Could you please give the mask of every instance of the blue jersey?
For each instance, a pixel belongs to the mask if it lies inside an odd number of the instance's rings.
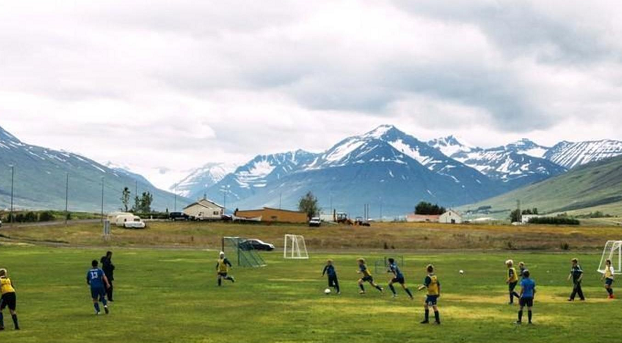
[[[535,285],[536,287],[535,281],[529,278],[524,278],[520,283],[523,290],[522,298],[533,298],[535,293]]]
[[[92,288],[103,288],[104,286],[104,274],[103,270],[98,268],[93,268],[95,269],[90,269],[87,273],[86,278],[88,283],[91,287]]]
[[[398,264],[394,262],[395,263],[390,264],[389,269],[390,267],[390,271],[394,274],[396,278],[404,278],[404,277],[400,270]]]
[[[326,265],[323,271],[323,275],[326,274],[329,276],[336,276],[336,272],[334,266],[332,265]]]

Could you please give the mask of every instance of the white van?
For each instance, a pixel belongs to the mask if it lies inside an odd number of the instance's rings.
[[[145,228],[146,224],[143,222],[141,218],[135,215],[131,214],[123,214],[116,216],[114,223],[117,226],[121,226],[127,228],[141,228],[139,229]]]

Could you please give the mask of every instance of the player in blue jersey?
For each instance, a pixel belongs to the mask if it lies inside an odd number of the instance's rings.
[[[411,292],[406,285],[404,276],[394,258],[389,258],[388,260],[389,264],[389,268],[387,272],[392,273],[394,277],[390,280],[388,285],[393,294],[393,298],[398,297],[396,291],[393,285],[395,283],[399,283],[407,294],[408,294],[411,300],[414,300],[413,296]]]
[[[338,295],[341,294],[338,280],[336,271],[335,269],[333,260],[329,259],[323,270],[322,275],[322,276],[327,275],[328,277],[328,287],[334,287]]]
[[[520,305],[520,309],[518,313],[518,319],[517,324],[522,324],[523,310],[525,306],[528,308],[528,323],[532,325],[532,310],[534,299],[536,292],[536,285],[535,281],[530,278],[530,272],[527,270],[523,270],[523,278],[520,283],[521,287],[519,303]]]
[[[87,272],[86,279],[87,283],[90,287],[93,303],[96,315],[100,315],[100,309],[99,302],[101,301],[104,306],[105,313],[108,314],[109,310],[107,305],[106,294],[106,289],[110,287],[108,280],[104,273],[102,269],[98,268],[98,261],[93,259],[92,264],[92,268]]]

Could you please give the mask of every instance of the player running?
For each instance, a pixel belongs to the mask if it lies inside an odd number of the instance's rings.
[[[515,323],[519,325],[522,324],[523,310],[526,306],[528,310],[528,323],[532,325],[532,310],[534,299],[536,292],[536,286],[535,281],[530,278],[530,272],[527,270],[523,270],[523,278],[520,283],[521,287],[519,303],[520,309],[518,312],[518,321]]]
[[[581,285],[583,277],[583,272],[579,264],[577,258],[573,258],[571,261],[572,265],[570,273],[568,277],[568,280],[572,279],[573,283],[573,290],[568,300],[569,301],[574,301],[576,295],[578,294],[582,302],[586,300],[585,299],[582,289]]]
[[[333,262],[333,260],[329,259],[323,270],[322,275],[322,276],[327,275],[328,277],[328,286],[329,288],[334,287],[338,295],[341,294],[337,276],[335,268]]]
[[[396,291],[393,285],[395,283],[399,283],[407,294],[408,294],[411,300],[414,300],[413,296],[411,292],[406,285],[404,276],[394,258],[389,258],[388,260],[389,264],[389,268],[388,273],[391,273],[395,276],[390,280],[388,285],[393,294],[393,298],[397,297]]]
[[[229,260],[225,257],[225,253],[221,251],[219,255],[219,258],[216,265],[218,279],[217,279],[219,288],[222,284],[222,279],[228,280],[232,282],[232,283],[236,282],[233,276],[228,276],[228,272],[230,267],[232,267],[232,265]]]
[[[521,281],[524,277],[524,273],[527,269],[525,263],[523,262],[519,262],[518,267],[519,265],[519,275],[521,279]]]
[[[364,282],[368,282],[374,287],[382,293],[383,293],[383,288],[374,283],[374,281],[373,277],[365,263],[365,260],[362,258],[357,259],[359,266],[359,270],[356,272],[363,275],[363,277],[358,280],[358,284],[361,290],[358,294],[365,294]]]
[[[509,294],[509,299],[510,299],[509,303],[511,306],[514,302],[514,297],[519,298],[520,298],[520,296],[515,290],[516,287],[518,283],[518,276],[516,270],[517,269],[513,267],[513,261],[510,259],[505,262],[506,266],[507,266],[508,270],[506,281],[506,284],[508,284]]]
[[[96,316],[100,314],[100,309],[99,302],[101,301],[104,306],[104,310],[106,314],[109,314],[109,310],[107,305],[106,294],[106,289],[110,287],[108,280],[104,273],[102,269],[98,268],[98,261],[93,259],[92,264],[92,268],[88,271],[86,276],[87,284],[90,285],[91,293]]]
[[[435,319],[435,324],[440,325],[440,315],[438,310],[437,301],[441,294],[441,286],[436,275],[434,273],[434,269],[433,265],[428,265],[426,269],[428,274],[424,280],[424,284],[418,288],[420,291],[427,288],[427,296],[424,304],[425,314],[424,320],[420,324],[429,324],[429,308],[432,307],[434,311]]]
[[[16,292],[14,286],[12,282],[8,277],[8,273],[6,269],[0,269],[0,288],[1,292],[0,305],[0,330],[5,330],[3,312],[6,307],[8,307],[13,321],[15,330],[20,330],[20,329],[16,312]]]
[[[605,270],[602,277],[601,276],[601,280],[605,279],[605,283],[604,287],[608,293],[608,298],[610,299],[614,299],[613,288],[612,290],[612,285],[614,281],[614,269],[612,265],[611,259],[607,259],[606,261]]]

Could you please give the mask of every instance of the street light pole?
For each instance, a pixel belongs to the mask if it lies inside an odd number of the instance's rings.
[[[176,208],[177,204],[177,196],[176,192],[177,186],[175,186],[174,191],[174,212],[177,212]]]
[[[103,224],[104,218],[104,177],[101,177],[102,188],[101,205],[101,221]]]
[[[13,214],[14,208],[14,165],[10,165],[11,171],[11,192],[10,211],[10,219],[11,227],[13,226],[14,218]]]
[[[68,222],[68,199],[69,181],[69,173],[67,173],[66,176],[66,193],[65,212],[65,226],[67,226]]]

